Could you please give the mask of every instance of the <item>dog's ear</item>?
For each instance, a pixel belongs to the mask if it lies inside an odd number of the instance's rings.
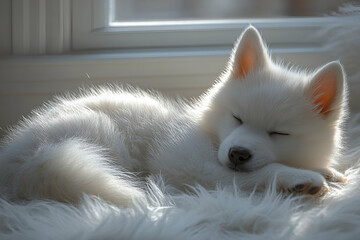
[[[247,76],[251,71],[255,71],[260,68],[266,66],[268,59],[267,49],[258,31],[253,27],[249,26],[242,34],[237,41],[233,49],[231,57],[229,63],[229,68],[232,74],[236,78],[243,78]]]
[[[306,90],[308,95],[310,95],[312,101],[315,106],[315,110],[324,116],[328,115],[328,114],[337,109],[340,109],[344,101],[345,81],[345,74],[342,65],[338,61],[334,61],[329,63],[317,70],[311,78],[309,88]]]

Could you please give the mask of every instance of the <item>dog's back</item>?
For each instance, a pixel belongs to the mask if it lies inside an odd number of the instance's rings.
[[[0,181],[1,191],[11,198],[50,198],[61,201],[70,202],[77,202],[83,193],[97,195],[110,202],[121,205],[128,205],[132,199],[142,198],[143,194],[137,187],[131,173],[146,172],[146,159],[157,135],[162,134],[165,125],[169,123],[175,111],[179,114],[176,105],[172,105],[164,100],[159,96],[148,94],[135,89],[125,90],[118,87],[113,90],[106,88],[89,91],[79,98],[64,98],[48,105],[34,114],[32,118],[25,121],[15,130],[11,134],[3,144],[0,155]]]

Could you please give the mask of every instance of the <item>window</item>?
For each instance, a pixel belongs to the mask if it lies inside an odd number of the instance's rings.
[[[327,52],[323,50],[323,41],[318,33],[326,26],[337,20],[332,17],[317,17],[336,9],[342,0],[263,0],[161,0],[72,0],[72,47],[74,51],[97,53],[96,60],[101,56],[107,59],[114,59],[121,60],[122,64],[115,63],[111,71],[109,67],[103,73],[106,79],[119,79],[123,82],[147,88],[154,88],[172,94],[186,96],[196,96],[210,85],[224,67],[234,42],[243,30],[251,23],[260,30],[269,45],[274,57],[305,67],[316,67],[328,61]],[[248,15],[251,9],[261,9],[256,15]],[[267,14],[269,6],[273,9],[276,14]],[[90,69],[90,73],[96,70]]]
[[[317,47],[321,44],[321,40],[314,37],[321,27],[332,22],[333,18],[316,17],[335,10],[344,1],[338,0],[276,0],[272,1],[262,0],[257,1],[247,0],[226,0],[222,1],[212,0],[131,0],[91,0],[91,4],[86,0],[73,0],[73,8],[73,37],[73,47],[77,50],[127,48],[199,47],[214,46],[231,46],[243,29],[251,23],[261,31],[267,41],[272,47],[279,48],[304,47]]]
[[[269,18],[292,17],[314,17],[323,15],[338,9],[339,5],[347,1],[339,0],[270,0],[259,0],[255,1],[251,0],[198,0],[196,1],[190,0],[113,0],[110,3],[110,23],[114,25],[120,25],[125,26],[130,24],[139,25],[147,25],[156,23],[161,24],[168,22],[174,23],[182,21],[188,21],[211,20],[220,19]]]

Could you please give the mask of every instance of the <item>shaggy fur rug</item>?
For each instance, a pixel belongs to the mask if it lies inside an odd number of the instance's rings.
[[[270,189],[263,194],[236,191],[236,187],[225,189],[219,189],[210,192],[200,187],[194,188],[194,193],[184,193],[172,195],[160,179],[149,179],[148,187],[149,191],[147,202],[141,202],[133,209],[120,209],[94,197],[85,196],[82,205],[75,206],[51,201],[34,201],[22,204],[16,204],[4,200],[0,200],[0,239],[105,239],[109,240],[116,239],[268,239],[357,239],[360,235],[360,147],[354,147],[345,154],[343,161],[346,175],[348,182],[344,185],[333,185],[331,192],[321,199],[310,197],[286,197],[275,192]],[[359,146],[360,126],[360,114],[352,119],[351,133],[353,137],[350,142],[354,146]]]
[[[14,203],[5,199],[0,200],[0,239],[121,239],[308,239],[359,239],[360,233],[360,114],[352,118],[348,128],[348,149],[341,160],[342,164],[339,168],[344,172],[349,182],[343,185],[332,185],[330,192],[322,198],[286,196],[274,192],[270,189],[262,194],[237,191],[235,187],[213,191],[208,191],[199,187],[194,187],[193,193],[181,193],[175,194],[165,185],[160,177],[149,179],[148,184],[149,193],[147,202],[142,202],[130,209],[120,209],[94,197],[85,196],[82,204],[76,206],[50,201],[35,201],[23,203]],[[349,19],[339,21],[339,25],[332,28],[328,46],[330,52],[334,54],[335,60],[339,55],[349,74],[350,89],[358,87],[360,79],[360,25],[359,8],[353,7],[344,8],[343,13],[350,14]],[[351,96],[356,96],[356,92],[352,91]],[[357,101],[351,101],[355,107]]]

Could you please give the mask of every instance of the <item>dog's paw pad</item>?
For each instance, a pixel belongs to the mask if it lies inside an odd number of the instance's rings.
[[[329,192],[330,192],[330,190],[327,185],[328,184],[324,184],[324,185],[311,188],[308,190],[308,194],[310,194],[314,196],[318,196],[321,197],[325,195]]]
[[[294,187],[294,189],[293,187],[291,191],[296,192],[303,192],[307,190],[305,189],[307,189],[312,185],[309,183],[303,183],[305,184],[299,184]]]
[[[311,187],[307,192],[308,194],[315,195],[319,193],[321,191],[322,187],[320,186],[313,186],[315,187]]]
[[[297,177],[290,185],[289,191],[290,193],[306,195],[318,196],[322,196],[326,194],[329,190],[328,186],[324,177],[317,173],[313,172],[302,172],[305,173],[302,177],[299,174]]]
[[[319,186],[315,186],[311,183],[301,183],[303,184],[298,184],[290,190],[290,192],[298,194],[307,194],[315,196],[322,196],[326,194],[329,190],[326,184]]]

